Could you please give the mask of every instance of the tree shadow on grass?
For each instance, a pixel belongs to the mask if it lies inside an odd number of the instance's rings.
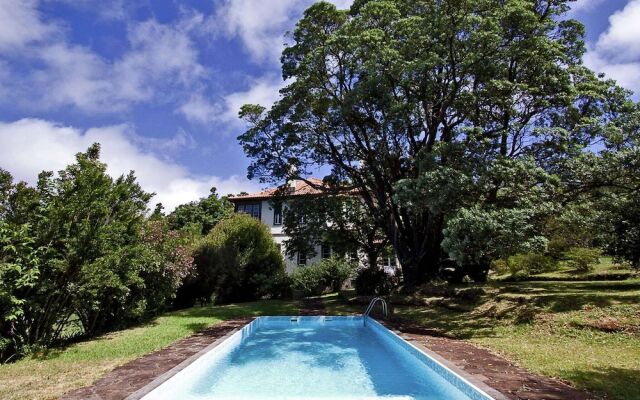
[[[604,397],[609,398],[623,400],[633,400],[640,399],[640,370],[610,367],[594,370],[575,370],[566,372],[565,377],[579,386],[583,387],[595,392],[606,393],[611,397]]]

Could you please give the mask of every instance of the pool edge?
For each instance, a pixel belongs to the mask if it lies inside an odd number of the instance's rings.
[[[471,374],[435,352],[427,348],[411,338],[406,337],[401,331],[396,330],[393,326],[389,326],[371,317],[364,317],[372,321],[380,327],[387,330],[394,336],[419,352],[454,375],[457,375],[464,383],[484,396],[489,400],[509,400],[508,397],[485,383],[482,378],[487,379],[483,375]],[[150,382],[141,388],[127,396],[124,400],[140,400],[157,388],[189,366],[206,354],[228,340],[235,335],[240,334],[243,330],[266,316],[258,316],[251,319],[245,324],[233,329],[224,335],[164,373],[158,376]],[[314,317],[339,317],[332,315],[319,315]],[[284,318],[299,318],[304,316],[281,316]],[[360,317],[358,314],[353,316]]]
[[[403,332],[397,330],[392,326],[383,323],[371,317],[366,317],[371,321],[388,330],[396,337],[404,341],[409,345],[449,371],[453,374],[458,376],[468,385],[482,394],[493,400],[510,400],[507,396],[485,383],[482,378],[488,379],[482,375],[471,374],[460,367],[434,351],[422,345],[414,339],[405,336]]]
[[[183,370],[209,352],[242,330],[249,325],[255,322],[259,317],[254,317],[245,324],[233,329],[227,333],[196,353],[181,362],[162,374],[158,376],[150,382],[141,388],[127,396],[124,400],[139,400]]]

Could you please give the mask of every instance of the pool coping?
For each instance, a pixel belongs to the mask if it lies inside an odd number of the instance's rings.
[[[245,324],[231,330],[221,337],[218,338],[213,342],[162,374],[158,376],[146,385],[127,396],[124,400],[139,400],[141,399],[162,384],[190,365],[207,353],[217,347],[239,331],[255,321],[258,317],[253,317]]]
[[[403,340],[410,346],[412,346],[444,367],[460,377],[473,388],[478,390],[489,396],[493,400],[509,400],[509,398],[500,392],[486,384],[482,379],[487,377],[475,374],[471,374],[433,351],[423,346],[410,337],[406,337],[403,333],[371,317],[365,317],[374,321],[375,323],[388,330],[394,335]],[[125,400],[139,400],[189,366],[207,353],[220,345],[237,333],[254,322],[261,317],[254,317],[244,325],[233,329],[207,346],[164,373],[154,379],[146,385],[127,396]],[[331,315],[315,315],[318,317],[338,317]],[[297,318],[302,316],[288,316],[285,318]]]
[[[430,349],[424,346],[413,338],[406,335],[402,332],[384,323],[374,319],[374,321],[381,325],[409,344],[433,359],[455,374],[456,374],[465,380],[474,387],[489,396],[494,400],[510,400],[507,396],[485,383],[486,377],[482,375],[469,373],[452,362]]]

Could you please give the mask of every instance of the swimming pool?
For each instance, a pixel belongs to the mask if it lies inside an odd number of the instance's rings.
[[[428,355],[404,340],[371,318],[355,317],[259,317],[144,396],[144,400],[166,400],[170,399],[201,400],[341,399],[446,400],[487,400],[491,397]]]

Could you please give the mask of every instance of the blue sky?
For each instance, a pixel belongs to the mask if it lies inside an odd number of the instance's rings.
[[[245,179],[248,162],[236,140],[244,127],[236,117],[239,106],[245,103],[272,104],[281,85],[279,57],[286,34],[312,0],[143,0],[136,1],[64,0],[0,0],[0,167],[9,170],[18,179],[33,183],[38,172],[44,169],[58,170],[73,160],[73,155],[98,140],[103,146],[103,157],[113,175],[134,170],[144,188],[158,193],[153,202],[160,201],[169,209],[207,194],[210,186],[216,186],[222,194],[259,189],[260,184]],[[586,24],[589,50],[584,60],[587,65],[616,79],[627,88],[640,92],[640,0],[577,0],[571,15]],[[348,7],[350,0],[333,0],[340,7]]]

